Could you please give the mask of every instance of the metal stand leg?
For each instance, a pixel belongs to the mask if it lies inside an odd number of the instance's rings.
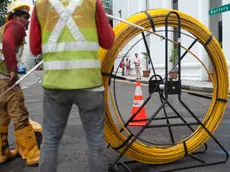
[[[225,155],[225,159],[221,160],[215,162],[209,163],[195,156],[199,154],[204,154],[208,150],[208,146],[205,142],[204,146],[204,150],[202,151],[189,154],[187,148],[186,141],[183,142],[184,146],[185,157],[189,157],[195,160],[201,164],[197,165],[193,165],[185,167],[171,169],[163,171],[157,171],[160,172],[165,172],[189,169],[194,168],[215,165],[225,163],[229,160],[229,155],[227,151],[213,135],[206,127],[187,106],[181,99],[181,61],[187,53],[186,51],[181,57],[181,45],[180,41],[181,35],[181,23],[180,16],[174,11],[168,13],[166,17],[165,24],[166,24],[165,31],[165,55],[166,53],[165,62],[165,68],[166,66],[165,75],[164,81],[160,76],[156,74],[151,59],[150,60],[154,74],[154,75],[149,82],[149,87],[150,93],[149,97],[145,100],[143,104],[135,114],[133,114],[131,118],[125,123],[124,127],[127,127],[129,122],[133,121],[135,117],[148,102],[154,92],[158,91],[160,96],[161,104],[156,111],[148,120],[145,126],[142,127],[136,135],[132,134],[128,137],[124,143],[113,149],[118,149],[123,148],[123,150],[109,168],[109,172],[117,172],[116,167],[120,166],[124,168],[128,172],[133,172],[128,166],[130,164],[140,163],[136,161],[127,161],[121,162],[121,159],[133,144],[140,136],[146,128],[152,128],[167,127],[169,132],[172,143],[173,146],[175,143],[173,132],[170,127],[179,126],[187,126],[193,133],[194,131],[191,125],[200,125],[210,136],[214,141],[221,149]],[[169,81],[168,76],[168,17],[172,14],[176,15],[178,20],[178,56],[180,57],[178,60],[178,81]],[[179,113],[168,101],[168,94],[177,94],[180,103],[189,113],[194,118],[196,122],[188,123]],[[166,104],[172,109],[176,116],[170,117],[167,114],[165,107]],[[153,120],[166,120],[167,124],[150,125]],[[184,122],[182,123],[174,124],[170,124],[169,119],[173,118],[177,118]],[[143,38],[146,48],[147,52],[150,57],[150,53],[144,33],[142,33]],[[158,114],[163,108],[165,117],[156,118]],[[160,84],[164,84],[164,96],[162,90],[158,89]],[[155,31],[155,29],[153,21],[150,21],[153,31]],[[190,46],[189,48],[190,50],[197,41],[197,38]],[[147,14],[149,20],[152,20],[151,17]],[[151,81],[154,76],[155,81]],[[123,132],[124,128],[119,131]],[[157,79],[159,76],[160,80]]]

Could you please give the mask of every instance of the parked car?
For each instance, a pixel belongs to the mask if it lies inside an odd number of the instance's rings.
[[[22,63],[18,63],[18,73],[22,73],[25,74],[26,72],[26,68]]]

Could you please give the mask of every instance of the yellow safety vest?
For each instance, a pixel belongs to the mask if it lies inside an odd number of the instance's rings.
[[[3,45],[2,47],[2,41],[3,37],[6,24],[4,25],[0,28],[0,73],[6,76],[9,76],[9,74],[6,67],[3,54],[2,49]]]
[[[36,6],[37,16],[40,24],[42,36],[42,51],[43,55],[45,76],[43,82],[43,87],[50,89],[62,89],[66,90],[92,88],[97,87],[102,85],[101,66],[98,54],[99,49],[98,38],[96,23],[96,0],[75,0],[62,2],[58,0],[50,0],[46,1],[42,0],[37,0]]]

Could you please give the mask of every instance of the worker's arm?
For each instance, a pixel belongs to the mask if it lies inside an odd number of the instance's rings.
[[[42,46],[41,32],[39,22],[37,17],[36,8],[34,8],[33,12],[32,12],[30,28],[30,49],[33,55],[36,56],[42,53],[41,44]]]
[[[16,55],[17,47],[21,45],[24,41],[24,39],[26,35],[25,29],[23,24],[22,24],[18,21],[10,21],[6,26],[2,42],[3,46],[3,54],[5,59],[5,63],[8,71],[9,73],[14,72],[16,73],[17,71],[17,63]]]
[[[105,11],[101,2],[101,0],[97,0],[96,17],[97,28],[99,41],[100,46],[105,49],[110,49],[112,47],[114,40],[115,35],[110,25],[106,16],[106,15]]]

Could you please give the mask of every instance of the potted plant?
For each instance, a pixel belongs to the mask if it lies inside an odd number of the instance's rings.
[[[145,63],[146,67],[145,69],[147,70],[143,70],[143,77],[149,77],[150,71],[149,70],[149,66],[148,61],[149,63],[149,57],[147,52],[142,52],[141,54],[143,55],[146,62],[145,61],[146,65]]]
[[[178,71],[177,65],[178,59],[178,48],[175,48],[171,50],[171,55],[169,59],[170,64],[171,63],[170,67],[171,66],[169,69],[170,73],[169,74],[171,79],[177,79]]]

